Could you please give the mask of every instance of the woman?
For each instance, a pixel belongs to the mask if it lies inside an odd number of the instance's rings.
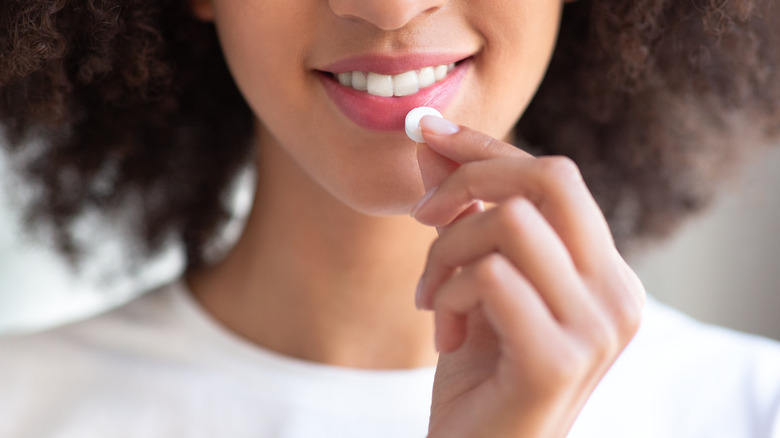
[[[55,227],[58,247],[74,261],[81,250],[67,229],[79,213],[95,208],[107,213],[129,208],[128,223],[151,254],[171,236],[186,243],[189,268],[184,278],[107,315],[49,332],[4,342],[0,406],[11,420],[0,431],[9,436],[414,436],[522,436],[665,436],[771,436],[778,433],[780,351],[775,344],[701,327],[651,302],[637,339],[601,381],[638,329],[645,299],[643,288],[617,249],[666,233],[677,220],[704,205],[716,177],[733,158],[744,115],[763,141],[776,126],[777,73],[770,5],[758,2],[688,4],[659,1],[615,3],[542,1],[205,0],[72,3],[56,0],[7,2],[2,8],[1,114],[13,150],[40,139],[44,149],[25,170],[44,189],[32,214]],[[234,174],[249,161],[257,171],[256,198],[243,235],[224,258],[209,257],[209,246],[226,216],[222,202]],[[425,144],[414,144],[402,132],[405,113],[424,104],[441,110],[447,119],[422,118]],[[511,142],[544,156],[537,159]]]

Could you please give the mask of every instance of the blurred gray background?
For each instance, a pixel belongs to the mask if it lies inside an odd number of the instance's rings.
[[[731,183],[711,211],[687,224],[676,237],[631,260],[650,294],[702,320],[780,339],[780,197],[775,190],[780,184],[780,146],[753,160],[739,179]],[[112,232],[110,224],[85,221],[81,227],[99,249],[82,274],[75,276],[42,243],[26,238],[19,225],[17,196],[22,186],[11,177],[0,157],[0,204],[0,333],[16,333],[40,329],[87,316],[127,301],[139,292],[178,276],[182,265],[182,257],[178,248],[172,248],[131,277],[122,277],[121,239]],[[246,189],[238,198],[238,209],[247,208],[251,196]]]
[[[660,299],[702,320],[716,323],[744,331],[760,334],[780,340],[780,192],[780,147],[775,146],[754,157],[737,179],[729,184],[712,210],[686,224],[678,235],[632,261],[632,265],[640,275],[648,292]]]

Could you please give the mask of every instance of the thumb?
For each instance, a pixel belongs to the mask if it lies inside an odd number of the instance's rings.
[[[431,149],[426,143],[417,144],[417,157],[423,184],[426,191],[439,186],[451,173],[459,167],[459,164],[454,161],[447,158]]]
[[[429,192],[434,188],[438,187],[446,178],[460,166],[458,163],[440,154],[432,149],[426,143],[421,143],[417,145],[417,157],[425,192]],[[463,217],[479,212],[484,211],[484,207],[481,201],[477,201],[468,207],[457,216],[453,223]],[[447,227],[437,227],[437,231],[441,234]],[[413,210],[412,215],[415,215]]]

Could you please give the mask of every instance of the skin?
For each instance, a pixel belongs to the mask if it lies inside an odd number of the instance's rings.
[[[356,368],[406,368],[437,364],[429,436],[565,436],[589,394],[637,329],[645,291],[617,252],[605,221],[572,161],[558,157],[536,159],[497,138],[506,138],[540,83],[554,46],[563,2],[521,0],[302,0],[191,0],[197,17],[215,22],[231,72],[257,118],[258,184],[255,202],[244,233],[225,261],[187,277],[194,295],[212,315],[237,334],[263,347],[306,360]],[[346,56],[357,54],[441,50],[474,52],[474,63],[457,97],[443,114],[461,126],[426,117],[421,125],[428,145],[415,145],[401,132],[375,132],[355,126],[330,101],[312,71]]]

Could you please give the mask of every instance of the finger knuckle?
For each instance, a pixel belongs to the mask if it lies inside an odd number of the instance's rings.
[[[502,280],[505,276],[508,268],[507,263],[499,254],[492,254],[487,256],[469,268],[468,276],[472,286],[486,294],[496,293],[502,289]]]
[[[602,317],[597,319],[591,324],[587,333],[588,342],[591,353],[591,360],[595,363],[599,363],[614,358],[621,348],[621,344],[617,329],[611,324],[607,318]]]
[[[459,190],[463,192],[467,198],[472,200],[476,198],[474,183],[480,176],[480,167],[478,162],[464,163],[453,172],[449,179],[452,180]]]
[[[610,312],[618,330],[621,339],[626,343],[631,339],[638,330],[641,323],[646,295],[645,290],[641,282],[634,272],[626,266],[624,269],[624,274],[623,279],[617,287],[610,295],[609,306]]]
[[[563,349],[545,363],[541,371],[544,377],[542,379],[545,385],[552,387],[565,387],[578,380],[590,366],[590,361],[587,355],[579,348],[570,347]]]
[[[493,154],[497,151],[501,150],[506,145],[498,140],[491,136],[484,135],[479,137],[477,141],[477,147],[485,154]]]
[[[505,269],[505,265],[501,257],[495,253],[487,256],[474,266],[473,276],[477,282],[491,284],[496,283],[498,278],[501,276]]]
[[[497,207],[496,211],[498,226],[503,229],[511,231],[515,233],[521,233],[531,225],[530,223],[532,210],[535,208],[531,202],[524,198],[513,198],[508,200],[504,203]]]
[[[539,162],[542,167],[544,173],[552,180],[556,182],[582,182],[582,175],[578,166],[571,158],[564,156],[550,156],[548,157],[541,157]]]
[[[642,291],[642,297],[636,295],[631,293],[624,293],[623,299],[617,300],[616,307],[614,311],[616,323],[622,338],[626,343],[635,335],[641,325],[643,304],[644,300]]]

